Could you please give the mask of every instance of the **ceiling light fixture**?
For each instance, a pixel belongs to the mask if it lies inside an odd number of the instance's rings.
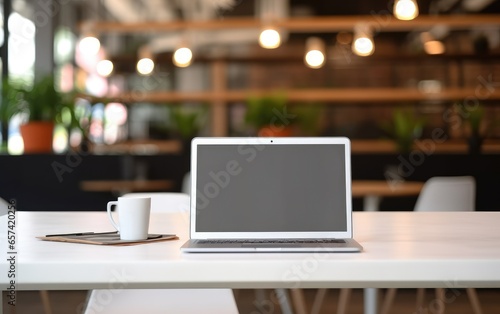
[[[85,54],[94,55],[95,55],[99,52],[100,48],[100,40],[95,37],[90,35],[85,37],[81,39],[78,45],[81,52]]]
[[[94,31],[92,30],[94,25],[92,21],[87,21],[82,24],[82,29],[80,38],[77,45],[80,52],[84,54],[93,56],[98,54],[100,50],[101,46],[100,40],[96,37]]]
[[[109,60],[102,60],[98,62],[96,66],[96,70],[98,74],[104,77],[109,77],[113,71],[114,66],[112,62]]]
[[[136,66],[137,72],[141,75],[148,76],[146,75],[151,75],[155,67],[155,64],[153,60],[153,55],[149,46],[148,47],[147,45],[140,48],[138,53],[139,59]]]
[[[173,57],[173,62],[176,66],[181,67],[188,67],[192,62],[193,54],[191,50],[187,47],[181,47],[174,52]]]
[[[274,49],[279,47],[281,43],[281,38],[280,34],[276,29],[272,28],[266,28],[260,33],[259,40],[259,45],[264,48],[267,49]]]
[[[369,56],[373,54],[375,49],[374,43],[371,31],[368,26],[362,25],[357,25],[354,30],[354,40],[352,46],[352,50],[356,55],[361,56]]]
[[[153,60],[149,58],[143,58],[139,60],[138,61],[136,67],[138,73],[145,76],[149,75],[153,72],[155,65]]]
[[[427,54],[432,55],[443,54],[445,51],[445,47],[442,41],[436,39],[431,32],[424,32],[420,34],[420,39],[423,45],[424,50]]]
[[[416,18],[419,14],[419,9],[416,0],[396,0],[396,1],[393,8],[394,16],[400,20],[412,20]]]
[[[309,37],[306,42],[306,53],[304,59],[306,65],[311,68],[316,69],[320,68],[324,65],[325,61],[325,45],[322,39],[317,37]]]
[[[259,37],[259,44],[262,48],[269,49],[276,49],[286,40],[287,34],[286,30],[276,28],[275,22],[289,17],[289,0],[275,0],[271,1],[267,0],[259,0],[255,2],[255,13],[261,23],[262,28]]]
[[[442,54],[445,52],[445,48],[444,44],[440,41],[436,40],[431,40],[433,41],[428,41],[424,43],[424,49],[427,54],[433,55]]]

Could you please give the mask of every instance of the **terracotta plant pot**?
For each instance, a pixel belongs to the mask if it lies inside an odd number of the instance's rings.
[[[53,136],[54,126],[54,122],[34,121],[20,126],[20,132],[23,139],[24,145],[24,154],[43,153],[52,153]]]
[[[277,126],[279,127],[273,126],[267,126],[260,129],[259,128],[258,135],[260,137],[289,137],[293,135],[293,128],[289,126]]]

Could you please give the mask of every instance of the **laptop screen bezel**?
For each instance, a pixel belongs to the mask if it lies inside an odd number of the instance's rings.
[[[190,189],[191,193],[190,210],[190,235],[191,239],[276,239],[301,238],[305,239],[322,238],[328,239],[343,238],[352,238],[352,202],[351,179],[351,157],[350,140],[345,137],[247,137],[243,138],[237,137],[229,137],[225,138],[217,137],[196,137],[191,142],[191,185]],[[303,231],[297,232],[196,232],[196,205],[197,199],[196,195],[197,177],[197,157],[198,147],[202,145],[252,145],[256,147],[259,145],[295,145],[293,144],[308,145],[343,145],[345,157],[345,183],[346,187],[345,191],[346,227],[346,231],[306,232]]]

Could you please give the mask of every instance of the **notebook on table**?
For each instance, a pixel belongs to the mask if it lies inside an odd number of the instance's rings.
[[[191,144],[191,194],[190,217],[190,239],[180,248],[184,252],[358,252],[363,249],[352,237],[352,214],[350,148],[350,140],[342,137],[300,138],[274,138],[260,137],[256,138],[194,138]]]

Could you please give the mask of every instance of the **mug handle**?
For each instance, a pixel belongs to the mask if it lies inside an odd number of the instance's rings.
[[[118,201],[111,201],[107,203],[107,211],[108,217],[110,221],[114,228],[118,231],[120,231],[120,229],[118,225],[114,220],[112,215],[111,208],[113,205],[118,206]]]

